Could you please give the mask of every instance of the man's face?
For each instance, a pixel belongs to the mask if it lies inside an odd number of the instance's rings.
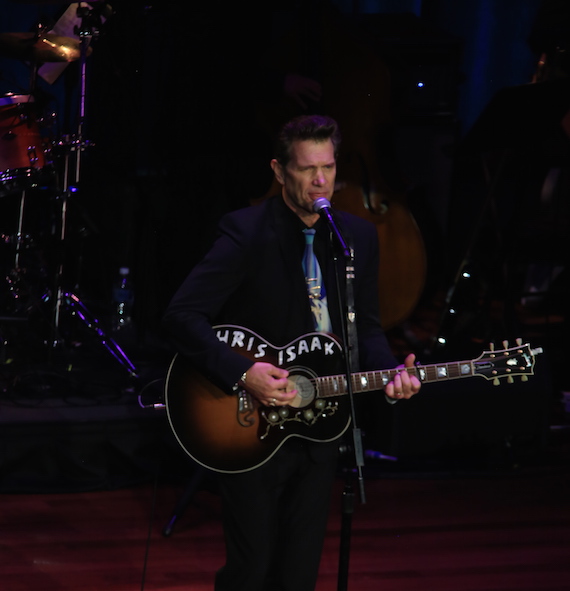
[[[286,167],[282,167],[276,160],[272,160],[271,164],[277,180],[282,186],[282,193],[285,203],[309,226],[314,225],[320,216],[313,211],[313,203],[320,198],[332,199],[335,183],[336,165],[333,142],[329,139],[322,142],[310,140],[294,141],[291,147],[291,158]]]

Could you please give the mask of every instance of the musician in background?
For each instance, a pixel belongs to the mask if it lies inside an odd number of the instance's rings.
[[[312,209],[317,199],[331,200],[335,184],[336,158],[341,136],[334,120],[323,116],[301,116],[283,126],[271,165],[282,192],[258,205],[231,212],[220,221],[218,237],[203,261],[196,265],[173,298],[164,316],[164,325],[176,348],[205,376],[231,396],[241,387],[248,391],[260,405],[279,408],[287,405],[297,394],[287,380],[288,370],[260,360],[254,363],[219,340],[211,326],[225,324],[244,326],[278,347],[316,330],[341,334],[346,308],[346,292],[336,288],[335,275],[345,282],[342,258],[335,257],[326,222]],[[226,564],[216,575],[216,591],[238,590],[261,591],[311,591],[315,587],[327,521],[330,493],[337,469],[338,441],[316,443],[300,437],[288,437],[269,460],[254,469],[243,472],[219,474],[226,544]],[[379,320],[377,283],[379,260],[377,233],[372,223],[340,211],[333,212],[354,251],[355,278],[353,282],[360,370],[385,369],[397,366]],[[420,390],[420,382],[405,371],[395,376],[383,391],[390,401],[410,398]],[[303,267],[306,229],[315,229],[314,248],[319,265],[318,280],[309,285]],[[404,366],[413,367],[414,355],[407,356]]]

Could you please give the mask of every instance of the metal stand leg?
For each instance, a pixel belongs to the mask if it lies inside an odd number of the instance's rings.
[[[123,350],[115,340],[107,335],[100,325],[98,319],[93,316],[81,301],[77,295],[68,292],[63,294],[62,299],[73,315],[77,317],[91,330],[96,334],[102,344],[109,352],[129,373],[134,379],[139,377],[135,366]]]
[[[171,518],[163,530],[163,536],[169,536],[172,532],[175,524],[178,519],[183,513],[189,503],[200,485],[204,479],[206,470],[202,466],[198,467],[183,494],[174,509]]]

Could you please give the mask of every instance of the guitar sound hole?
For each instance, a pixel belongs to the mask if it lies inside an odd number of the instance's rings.
[[[297,396],[291,401],[290,406],[297,408],[303,408],[310,404],[315,397],[315,388],[310,378],[301,374],[290,374],[289,379],[291,389],[297,389]]]

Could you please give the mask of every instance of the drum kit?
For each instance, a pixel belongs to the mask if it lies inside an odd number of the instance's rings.
[[[51,351],[65,345],[66,336],[61,321],[66,316],[79,319],[108,351],[132,376],[136,377],[136,368],[118,343],[106,333],[100,321],[89,310],[77,295],[67,289],[63,253],[68,231],[68,204],[77,192],[81,174],[82,155],[91,145],[84,137],[87,59],[92,52],[91,41],[97,37],[102,19],[97,3],[72,3],[67,12],[73,9],[76,25],[73,32],[76,38],[39,29],[33,33],[0,33],[0,57],[19,60],[31,66],[30,92],[18,94],[8,93],[0,97],[0,219],[3,224],[13,217],[11,229],[0,228],[0,248],[10,254],[2,262],[0,285],[0,361],[10,363],[10,339],[15,337],[9,326],[26,322],[40,307],[44,326],[41,330],[41,341],[49,359]],[[37,96],[38,69],[46,64],[78,62],[80,68],[77,117],[77,123],[73,133],[54,139],[50,127],[53,117],[43,117]],[[53,249],[57,254],[52,262],[53,269],[47,268],[35,237],[26,230],[26,219],[43,216],[32,210],[36,204],[33,200],[39,193],[49,195],[53,211],[49,213],[48,241],[57,244]],[[2,215],[2,205],[9,214]]]

